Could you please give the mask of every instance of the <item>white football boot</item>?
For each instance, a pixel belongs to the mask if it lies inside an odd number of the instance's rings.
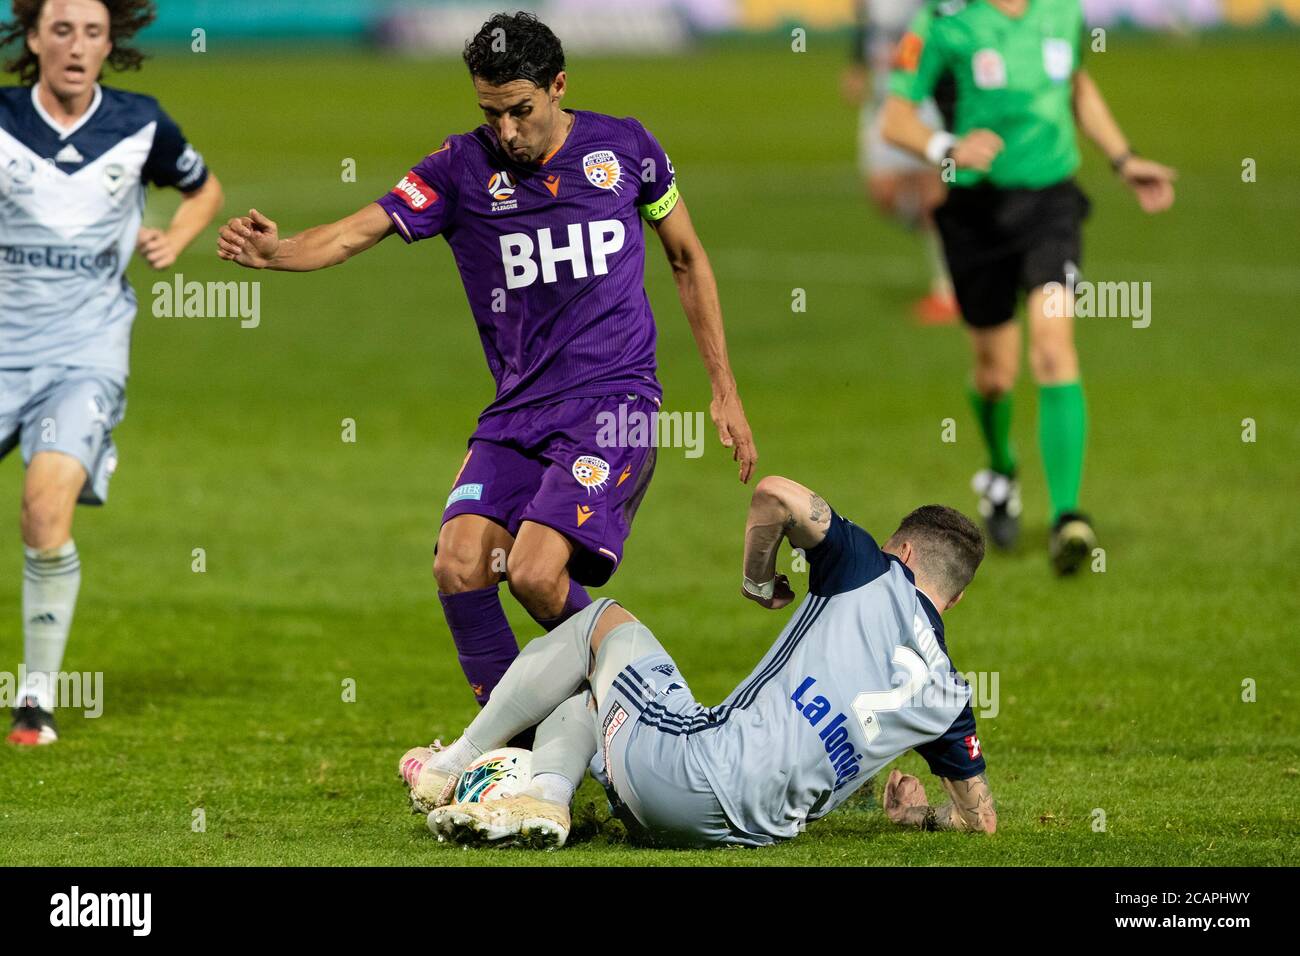
[[[514,845],[514,840],[518,835],[518,829],[508,814],[497,813],[497,805],[503,801],[496,800],[487,802],[455,803],[437,808],[428,815],[427,825],[440,842],[454,842],[469,845]]]
[[[525,794],[478,803],[452,804],[435,810],[428,816],[428,827],[440,840],[473,845],[517,846],[538,849],[561,848],[566,842],[571,826],[569,807]]]

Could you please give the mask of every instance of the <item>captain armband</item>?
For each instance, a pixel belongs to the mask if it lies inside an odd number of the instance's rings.
[[[674,209],[679,199],[678,187],[674,178],[665,194],[659,199],[654,202],[638,207],[641,216],[648,221],[653,222],[663,219]]]

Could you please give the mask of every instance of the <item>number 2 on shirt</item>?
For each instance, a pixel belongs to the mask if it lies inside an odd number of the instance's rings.
[[[893,663],[907,672],[907,679],[902,685],[888,690],[858,693],[851,705],[863,729],[868,745],[881,733],[877,713],[898,710],[918,692],[926,681],[929,670],[921,656],[910,648],[900,645],[895,648],[892,658]]]

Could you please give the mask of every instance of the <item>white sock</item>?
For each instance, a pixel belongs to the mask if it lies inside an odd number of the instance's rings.
[[[458,774],[475,759],[482,755],[483,751],[473,744],[464,734],[443,751],[438,752],[433,755],[433,767],[440,771],[454,774]]]
[[[21,696],[32,696],[43,709],[54,710],[54,694],[74,613],[81,576],[79,559],[74,541],[70,540],[61,547],[42,551],[26,547],[22,594],[24,629],[24,660],[27,676]]]
[[[546,801],[562,805],[568,807],[572,801],[575,791],[575,786],[570,780],[561,774],[553,773],[542,773],[533,777],[530,785],[525,792],[530,795]]]

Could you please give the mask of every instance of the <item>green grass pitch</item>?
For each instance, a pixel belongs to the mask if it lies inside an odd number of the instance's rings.
[[[148,268],[130,267],[139,298],[127,419],[116,434],[122,458],[109,507],[77,515],[84,579],[66,669],[105,672],[103,716],[64,715],[60,744],[34,752],[0,749],[0,840],[8,864],[792,865],[835,864],[1295,865],[1300,859],[1300,747],[1296,499],[1300,436],[1294,305],[1300,278],[1294,256],[1300,169],[1285,120],[1300,113],[1300,87],[1282,82],[1297,45],[1285,37],[1155,41],[1117,34],[1089,64],[1139,149],[1182,170],[1176,209],[1149,220],[1092,154],[1080,177],[1095,202],[1084,261],[1091,278],[1152,282],[1152,325],[1141,330],[1118,318],[1078,322],[1092,427],[1084,494],[1106,549],[1106,570],[1061,583],[1049,574],[1033,386],[1018,387],[1015,434],[1025,465],[1027,536],[1018,555],[991,555],[947,629],[958,668],[999,673],[999,714],[979,722],[1001,818],[995,839],[895,831],[872,800],[853,803],[787,845],[760,851],[664,852],[622,843],[590,781],[581,791],[575,844],[560,853],[476,852],[438,845],[405,806],[394,763],[409,745],[455,735],[475,712],[435,596],[430,564],[440,509],[490,383],[449,252],[440,240],[408,248],[395,238],[341,269],[309,276],[241,273],[216,259],[212,229],[175,267],[189,279],[261,279],[261,326],[242,330],[235,319],[154,318]],[[640,117],[665,143],[719,280],[734,366],[761,451],[761,472],[797,477],[877,535],[917,503],[943,501],[974,511],[967,483],[983,456],[964,398],[967,348],[958,330],[915,328],[906,311],[926,279],[920,241],[869,214],[853,166],[855,117],[836,94],[846,43],[826,38],[797,55],[780,38],[673,60],[571,57],[569,106]],[[255,204],[290,232],[349,213],[385,190],[444,136],[480,122],[463,68],[355,53],[213,52],[161,57],[122,83],[158,94],[227,186],[227,217]],[[705,703],[718,702],[755,663],[791,612],[766,613],[737,596],[747,492],[712,433],[700,459],[667,449],[612,587],[659,634]],[[658,318],[667,410],[706,410],[709,390],[662,256],[651,238],[646,281]],[[19,662],[19,462],[0,465],[9,546],[0,549],[2,669]],[[175,198],[154,196],[147,221],[165,223]],[[508,596],[507,608],[522,637],[535,629]],[[898,763],[937,790],[917,756]],[[357,442],[341,441],[342,419],[356,420]],[[806,290],[807,312],[791,312],[793,289]],[[206,573],[191,571],[193,549],[206,550]],[[1244,159],[1257,161],[1257,182],[1242,182]],[[941,441],[944,418],[956,420],[957,441]],[[341,180],[344,160],[356,160],[357,183]],[[1257,441],[1242,441],[1244,418],[1256,421]]]

